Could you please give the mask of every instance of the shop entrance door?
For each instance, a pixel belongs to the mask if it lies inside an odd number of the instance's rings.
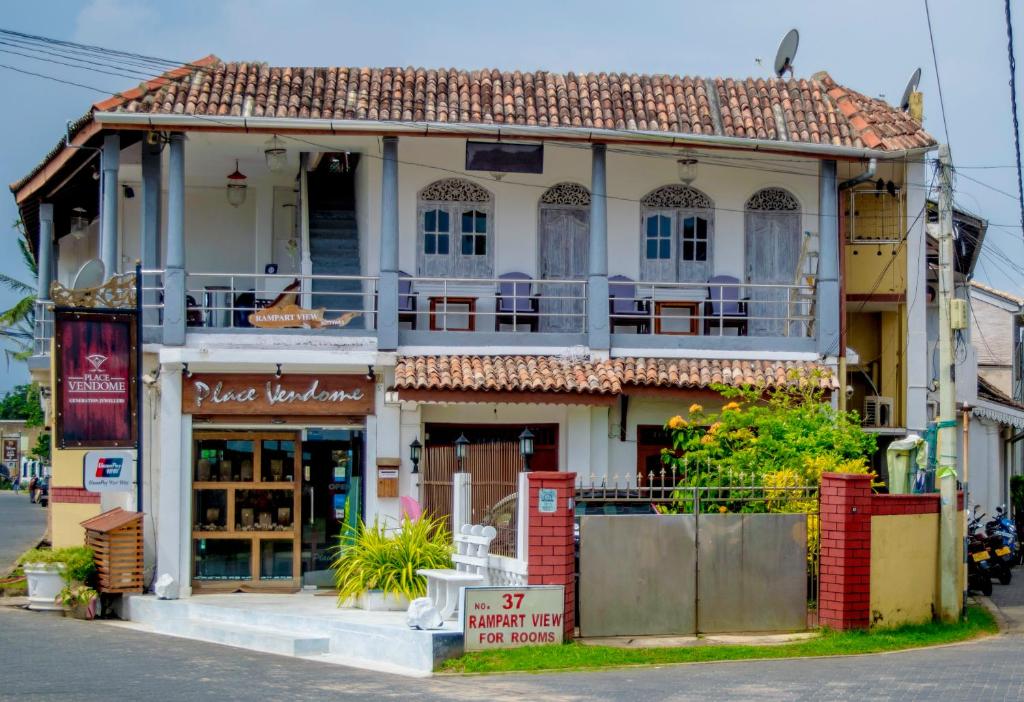
[[[302,585],[329,588],[334,586],[330,565],[341,536],[346,526],[356,527],[363,514],[362,488],[364,431],[360,429],[308,429],[302,445],[302,487],[301,512],[302,528],[300,562]]]

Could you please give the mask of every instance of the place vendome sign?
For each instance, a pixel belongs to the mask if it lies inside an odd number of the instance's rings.
[[[323,375],[288,374],[278,378],[273,374],[194,374],[190,377],[183,377],[182,411],[187,414],[210,415],[287,415],[318,416],[371,414],[374,408],[374,383],[363,375],[357,374]]]

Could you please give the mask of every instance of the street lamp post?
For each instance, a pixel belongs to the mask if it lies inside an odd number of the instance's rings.
[[[529,462],[534,452],[534,434],[525,426],[523,432],[518,436],[521,456],[523,460],[523,472],[530,472]]]

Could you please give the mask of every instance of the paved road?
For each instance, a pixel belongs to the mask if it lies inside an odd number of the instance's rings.
[[[1024,700],[1024,636],[1004,636],[975,643],[930,650],[865,657],[748,662],[640,668],[591,673],[409,679],[138,632],[96,622],[84,622],[0,607],[0,700],[183,700],[308,700],[337,699],[493,700],[498,699],[570,701],[583,700],[712,700],[741,699],[784,700],[977,700]]]
[[[46,528],[47,510],[36,504],[31,503],[25,490],[16,495],[10,491],[0,491],[0,577],[7,574],[7,568],[13,564],[21,553],[37,544],[44,534]]]

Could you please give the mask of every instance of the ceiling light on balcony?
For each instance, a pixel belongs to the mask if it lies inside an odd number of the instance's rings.
[[[238,166],[238,161],[236,160],[236,170],[227,176],[226,194],[228,202],[234,207],[239,207],[245,202],[247,191],[246,176],[239,171]]]
[[[76,207],[71,210],[71,215],[69,219],[70,233],[74,239],[81,240],[84,236],[89,225],[89,221],[85,209],[80,207]]]
[[[685,185],[691,184],[697,176],[698,159],[691,157],[685,157],[677,160],[677,171],[679,180]]]
[[[267,143],[267,147],[264,152],[267,166],[270,171],[274,173],[280,173],[285,171],[288,165],[287,160],[287,150],[284,148],[283,143],[275,134]]]

